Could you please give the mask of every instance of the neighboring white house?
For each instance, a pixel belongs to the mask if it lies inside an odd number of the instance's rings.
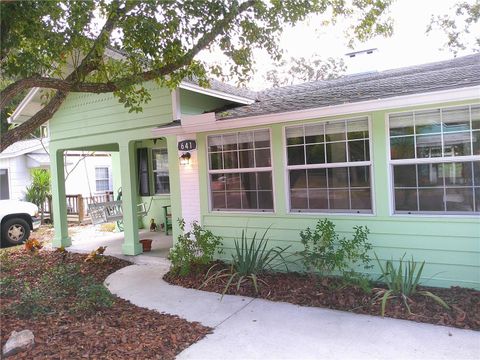
[[[25,200],[26,187],[31,184],[31,170],[35,168],[42,168],[49,169],[50,165],[50,157],[48,153],[48,139],[30,139],[17,142],[6,149],[0,154],[0,199],[12,199]],[[89,197],[93,195],[98,195],[112,190],[111,158],[109,153],[101,152],[97,152],[93,153],[89,152],[71,151],[66,156],[66,163],[65,176],[67,177],[66,184],[66,193],[69,195],[76,195],[80,194],[84,197]]]

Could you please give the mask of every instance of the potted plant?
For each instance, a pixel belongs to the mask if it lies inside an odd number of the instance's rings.
[[[151,251],[151,247],[152,239],[144,239],[140,240],[140,244],[141,243],[143,248],[143,252],[149,252]]]

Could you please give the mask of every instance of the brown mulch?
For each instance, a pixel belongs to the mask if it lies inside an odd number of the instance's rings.
[[[71,311],[73,298],[54,299],[53,312],[26,319],[20,318],[11,310],[11,306],[18,301],[17,297],[2,297],[0,305],[1,339],[2,348],[13,330],[20,331],[28,328],[33,331],[35,338],[34,348],[12,356],[11,359],[76,359],[81,358],[104,359],[172,359],[181,351],[210,333],[210,329],[198,323],[191,323],[181,318],[138,307],[127,301],[114,297],[114,305],[95,312]],[[7,249],[8,255],[3,254],[0,277],[13,276],[33,285],[38,281],[42,273],[62,262],[68,264],[79,263],[82,276],[92,276],[101,284],[109,274],[131,264],[127,261],[107,256],[96,262],[84,262],[86,255],[45,251],[32,255],[21,248],[16,249]]]
[[[332,277],[326,277],[320,278],[298,273],[266,273],[258,277],[268,285],[259,284],[259,291],[257,295],[251,282],[246,282],[237,292],[236,285],[230,287],[226,294],[231,294],[263,298],[268,300],[286,302],[303,306],[319,307],[347,311],[362,314],[380,316],[381,308],[380,301],[374,301],[375,289],[381,288],[382,284],[375,284],[376,288],[370,292],[366,292],[356,285],[347,285],[338,278]],[[387,302],[385,317],[410,320],[427,323],[450,326],[465,329],[480,330],[480,291],[458,287],[445,288],[419,287],[419,290],[427,290],[440,297],[450,306],[450,310],[445,309],[429,297],[414,295],[409,304],[412,314],[409,314],[401,299],[392,299]],[[168,273],[163,277],[167,282],[188,288],[192,288],[219,293],[223,293],[227,279],[221,279],[203,286],[209,266],[207,267],[197,267],[190,275],[183,277]],[[218,263],[216,269],[227,268],[226,264]]]

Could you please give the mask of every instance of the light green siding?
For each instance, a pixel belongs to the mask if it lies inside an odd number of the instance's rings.
[[[391,215],[389,206],[390,190],[388,174],[386,116],[390,112],[407,110],[392,109],[388,111],[379,111],[313,120],[318,121],[355,117],[361,115],[367,115],[371,121],[372,133],[373,186],[374,215],[357,215],[288,213],[285,162],[285,151],[283,143],[283,129],[286,124],[277,124],[267,127],[271,130],[275,203],[275,212],[271,213],[213,212],[209,211],[208,179],[206,153],[206,132],[198,137],[199,153],[202,223],[216,234],[224,237],[226,251],[223,257],[229,259],[235,237],[239,237],[243,228],[248,228],[250,233],[258,232],[263,233],[267,227],[271,227],[268,236],[271,240],[271,245],[292,246],[291,251],[301,250],[299,232],[307,227],[314,227],[318,220],[327,217],[335,223],[340,234],[350,236],[353,226],[366,225],[370,230],[369,238],[380,259],[397,259],[405,253],[418,261],[426,261],[423,280],[426,285],[439,286],[461,285],[467,287],[480,288],[480,219],[475,216],[431,216],[411,215],[405,216]],[[440,107],[454,104],[434,104],[424,108]],[[378,268],[374,267],[372,273],[378,276]]]
[[[202,94],[195,93],[188,90],[180,89],[180,97],[181,113],[186,115],[190,115],[201,114],[205,112],[210,112],[221,108],[229,103],[228,101],[210,96]]]

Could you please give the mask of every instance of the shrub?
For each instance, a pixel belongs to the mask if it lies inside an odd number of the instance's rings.
[[[244,281],[251,281],[254,286],[256,292],[258,293],[258,282],[266,283],[263,280],[259,279],[258,275],[268,270],[272,270],[280,266],[284,266],[288,271],[287,261],[283,254],[291,247],[280,248],[280,247],[268,248],[267,229],[259,241],[256,240],[257,233],[254,234],[251,240],[248,239],[246,231],[242,229],[242,235],[240,244],[235,238],[235,252],[232,256],[233,260],[230,270],[225,269],[217,272],[209,276],[210,271],[214,269],[213,267],[207,272],[206,279],[203,286],[207,285],[210,281],[222,278],[228,278],[225,288],[222,295],[223,296],[231,285],[236,282],[237,292]]]
[[[46,313],[50,311],[50,309],[47,305],[47,297],[40,290],[36,288],[32,288],[29,283],[25,283],[23,288],[20,293],[19,301],[11,305],[11,310],[17,315],[22,318],[27,318],[34,317],[38,315]]]
[[[91,312],[101,310],[102,308],[106,308],[111,307],[114,303],[114,298],[112,294],[101,284],[90,284],[80,288],[78,292],[77,301],[73,309],[77,311]]]
[[[74,293],[82,286],[82,278],[79,264],[61,264],[51,268],[44,274],[40,280],[40,286],[54,296],[61,297]]]
[[[356,266],[360,266],[366,269],[372,268],[369,252],[373,247],[368,241],[369,228],[355,225],[352,239],[341,238],[335,230],[335,225],[328,219],[323,220],[319,220],[314,230],[309,228],[300,232],[301,242],[304,246],[304,250],[297,253],[300,257],[306,269],[311,272],[316,271],[321,275],[330,274],[337,271],[341,273],[344,279],[348,281],[359,282],[363,282],[366,278],[352,269]]]
[[[174,246],[170,251],[168,258],[171,262],[172,266],[171,271],[182,276],[186,276],[190,273],[193,266],[198,265],[206,265],[213,261],[214,255],[217,253],[222,253],[222,238],[213,234],[210,230],[207,230],[201,226],[197,222],[193,222],[191,231],[185,232],[185,221],[180,219],[179,224],[183,234],[179,236]]]
[[[12,276],[6,276],[0,279],[0,297],[10,297],[15,295],[19,290],[19,285],[20,285],[16,278]]]
[[[444,307],[449,309],[449,306],[439,297],[428,291],[418,291],[417,288],[420,283],[420,279],[424,268],[425,262],[422,262],[418,268],[417,267],[419,263],[415,262],[413,259],[406,261],[404,266],[404,260],[405,254],[400,258],[398,268],[396,268],[392,260],[387,260],[384,267],[381,263],[376,254],[375,255],[381,271],[380,281],[384,281],[388,289],[376,289],[375,299],[377,300],[381,298],[381,315],[384,316],[386,304],[388,300],[396,297],[400,297],[406,307],[409,314],[411,314],[410,306],[407,301],[411,301],[410,297],[416,294],[429,297],[431,298]]]

